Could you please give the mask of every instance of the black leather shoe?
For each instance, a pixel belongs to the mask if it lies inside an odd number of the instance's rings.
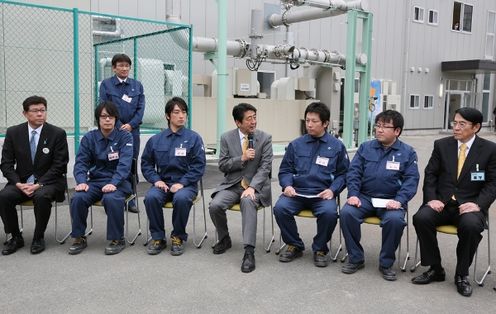
[[[355,263],[347,262],[344,266],[343,264],[341,271],[346,274],[352,274],[354,273],[360,269],[364,268],[364,262],[362,261],[363,262]]]
[[[279,256],[279,261],[282,262],[290,262],[297,258],[302,256],[303,255],[302,250],[295,246],[291,245],[288,244],[286,250],[282,253]]]
[[[85,237],[77,237],[79,238],[75,238],[73,243],[69,249],[68,254],[72,255],[76,255],[82,252],[87,246],[87,241]]]
[[[379,266],[379,270],[382,274],[384,279],[388,281],[395,281],[397,280],[396,273],[390,268],[392,267],[385,267]]]
[[[24,240],[21,234],[16,236],[14,236],[6,242],[3,250],[2,251],[2,255],[9,255],[16,252],[17,250],[18,249],[23,247],[24,245]]]
[[[132,213],[138,213],[139,211],[136,205],[131,205],[128,207],[128,211]]]
[[[314,265],[318,267],[327,267],[330,261],[330,256],[329,252],[319,251],[315,251],[313,257],[314,261]]]
[[[229,235],[227,235],[217,243],[215,245],[213,248],[213,254],[222,254],[232,247],[232,243]]]
[[[445,280],[445,272],[443,268],[441,271],[435,271],[434,269],[430,268],[428,271],[416,277],[412,278],[412,283],[417,284],[428,284],[434,281],[439,282],[441,282]]]
[[[45,241],[42,237],[41,239],[34,239],[31,245],[31,246],[30,250],[31,254],[38,254],[44,251],[45,249]]]
[[[124,249],[126,245],[125,240],[121,239],[123,240],[112,240],[105,249],[105,255],[114,255],[119,253]]]
[[[245,254],[244,254],[241,266],[241,271],[244,273],[248,273],[253,271],[254,269],[255,271],[255,261],[254,252],[250,250],[245,250]]]
[[[465,276],[455,275],[455,285],[457,286],[457,290],[459,294],[466,297],[470,297],[472,293],[472,288],[469,281],[468,276]]]

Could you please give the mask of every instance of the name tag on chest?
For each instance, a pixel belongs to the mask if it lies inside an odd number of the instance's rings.
[[[397,171],[400,170],[400,163],[398,162],[391,161],[387,161],[386,165],[386,169],[389,170],[393,170]]]
[[[175,156],[186,156],[186,148],[182,148],[183,147],[179,148],[175,148]]]
[[[485,172],[483,171],[478,171],[474,172],[471,172],[471,181],[485,181]]]
[[[122,100],[123,100],[128,103],[130,103],[132,100],[132,98],[125,94],[122,96]]]
[[[108,160],[110,161],[114,160],[119,159],[119,153],[117,152],[112,152],[108,154]]]
[[[328,166],[329,158],[325,157],[317,156],[316,163],[318,165],[320,165],[326,167]]]

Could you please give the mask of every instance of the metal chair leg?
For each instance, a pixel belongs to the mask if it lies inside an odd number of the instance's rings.
[[[271,219],[271,239],[267,242],[267,246],[265,248],[266,253],[269,253],[271,250],[272,245],[275,241],[274,222],[273,208],[272,203],[270,207],[271,209],[271,213],[270,211]],[[265,212],[266,208],[264,208],[263,215],[264,215],[263,222],[264,242],[262,243],[265,243],[265,238],[266,218],[266,214]]]
[[[70,237],[71,231],[69,231],[66,235],[59,239],[58,236],[58,207],[56,201],[54,206],[55,212],[55,237],[56,241],[60,244],[64,244],[66,240]]]
[[[126,222],[125,221],[126,227],[126,240],[130,245],[134,245],[136,241],[137,238],[141,235],[142,231],[141,232],[140,213],[138,201],[135,194],[133,196],[128,198],[126,201],[125,207],[126,214],[125,218]],[[136,205],[138,213],[137,212],[138,218],[138,230],[131,240],[128,239],[130,239],[129,234],[129,203],[131,200],[135,200]]]
[[[196,237],[197,239],[196,232],[196,203],[193,204],[194,208],[193,209],[193,235],[194,235],[193,239],[193,243],[197,248],[201,248],[201,247],[203,243],[208,237],[207,229],[205,204],[205,200],[203,186],[203,184],[200,180],[200,190],[202,202],[203,210],[204,233],[198,242],[196,242]]]

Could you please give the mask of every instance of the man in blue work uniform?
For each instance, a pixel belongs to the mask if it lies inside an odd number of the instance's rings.
[[[104,252],[108,255],[118,254],[125,248],[124,231],[124,210],[126,197],[132,193],[132,186],[128,179],[131,171],[133,148],[132,136],[129,132],[116,128],[116,122],[119,117],[119,111],[112,102],[108,101],[99,105],[95,111],[95,118],[98,123],[98,129],[88,132],[81,141],[74,167],[74,177],[76,182],[75,193],[72,197],[70,209],[72,221],[72,231],[71,236],[75,239],[68,253],[72,255],[78,254],[87,247],[85,233],[87,224],[88,208],[97,201],[101,200],[107,214],[107,240],[111,240]]]
[[[133,139],[133,158],[137,160],[140,149],[140,133],[139,128],[143,118],[145,107],[145,97],[142,84],[138,81],[129,77],[129,74],[132,63],[130,58],[125,54],[115,54],[112,59],[112,69],[115,75],[102,81],[100,86],[99,97],[99,102],[111,101],[116,105],[119,111],[119,119],[116,123],[116,128],[131,132]],[[134,200],[132,200],[129,207],[130,212],[138,212]]]
[[[305,111],[305,121],[307,134],[300,137],[290,143],[282,161],[279,172],[279,180],[283,193],[274,207],[274,214],[281,231],[282,238],[287,245],[286,250],[279,255],[279,262],[289,262],[302,255],[304,244],[299,236],[294,216],[304,209],[310,209],[317,218],[317,233],[313,240],[312,248],[315,267],[325,267],[329,264],[330,258],[328,245],[337,222],[338,215],[336,197],[345,188],[345,177],[349,164],[348,156],[344,144],[326,132],[330,119],[330,111],[324,103],[316,102],[310,104]]]
[[[183,242],[187,240],[186,227],[191,207],[198,192],[198,182],[204,174],[206,161],[202,138],[195,132],[186,128],[188,107],[185,101],[178,97],[174,97],[165,105],[165,114],[169,127],[160,133],[155,135],[148,140],[142,156],[141,166],[142,172],[147,181],[154,185],[146,193],[144,202],[149,220],[152,239],[147,248],[147,253],[151,255],[159,254],[166,247],[163,206],[167,202],[172,201],[173,206],[172,221],[173,229],[171,233],[171,254],[175,256],[181,255],[184,251]]]
[[[360,243],[361,233],[360,226],[365,217],[376,216],[381,219],[382,235],[382,245],[379,262],[379,269],[384,279],[390,281],[396,280],[396,274],[391,268],[395,260],[395,252],[401,240],[403,230],[406,225],[405,218],[408,202],[416,195],[419,179],[416,153],[412,147],[398,140],[405,121],[399,112],[392,110],[387,110],[377,115],[375,119],[375,139],[361,144],[351,163],[347,176],[348,198],[340,213],[340,221],[345,240],[348,253],[348,261],[342,268],[342,273],[351,274],[364,267],[364,252]],[[383,203],[375,206],[372,203],[372,197]]]

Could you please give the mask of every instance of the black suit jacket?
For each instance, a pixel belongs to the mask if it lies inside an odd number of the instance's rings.
[[[458,146],[457,140],[453,137],[449,137],[434,141],[434,148],[430,159],[425,169],[425,173],[423,189],[424,199],[424,204],[432,200],[439,200],[446,204],[451,198],[454,195],[459,203],[474,202],[481,208],[482,212],[486,215],[490,206],[496,197],[496,144],[476,136],[465,161],[459,178],[457,180]],[[475,181],[471,180],[471,173],[477,171],[477,165],[479,170],[485,172],[485,181]]]
[[[2,151],[2,158],[0,168],[3,174],[8,179],[8,184],[25,183],[30,176],[34,174],[36,182],[45,185],[55,184],[61,187],[62,192],[65,188],[66,182],[65,175],[67,171],[67,165],[69,158],[66,132],[62,129],[47,123],[44,123],[40,136],[35,157],[34,164],[32,163],[30,150],[28,124],[26,122],[7,129]]]

